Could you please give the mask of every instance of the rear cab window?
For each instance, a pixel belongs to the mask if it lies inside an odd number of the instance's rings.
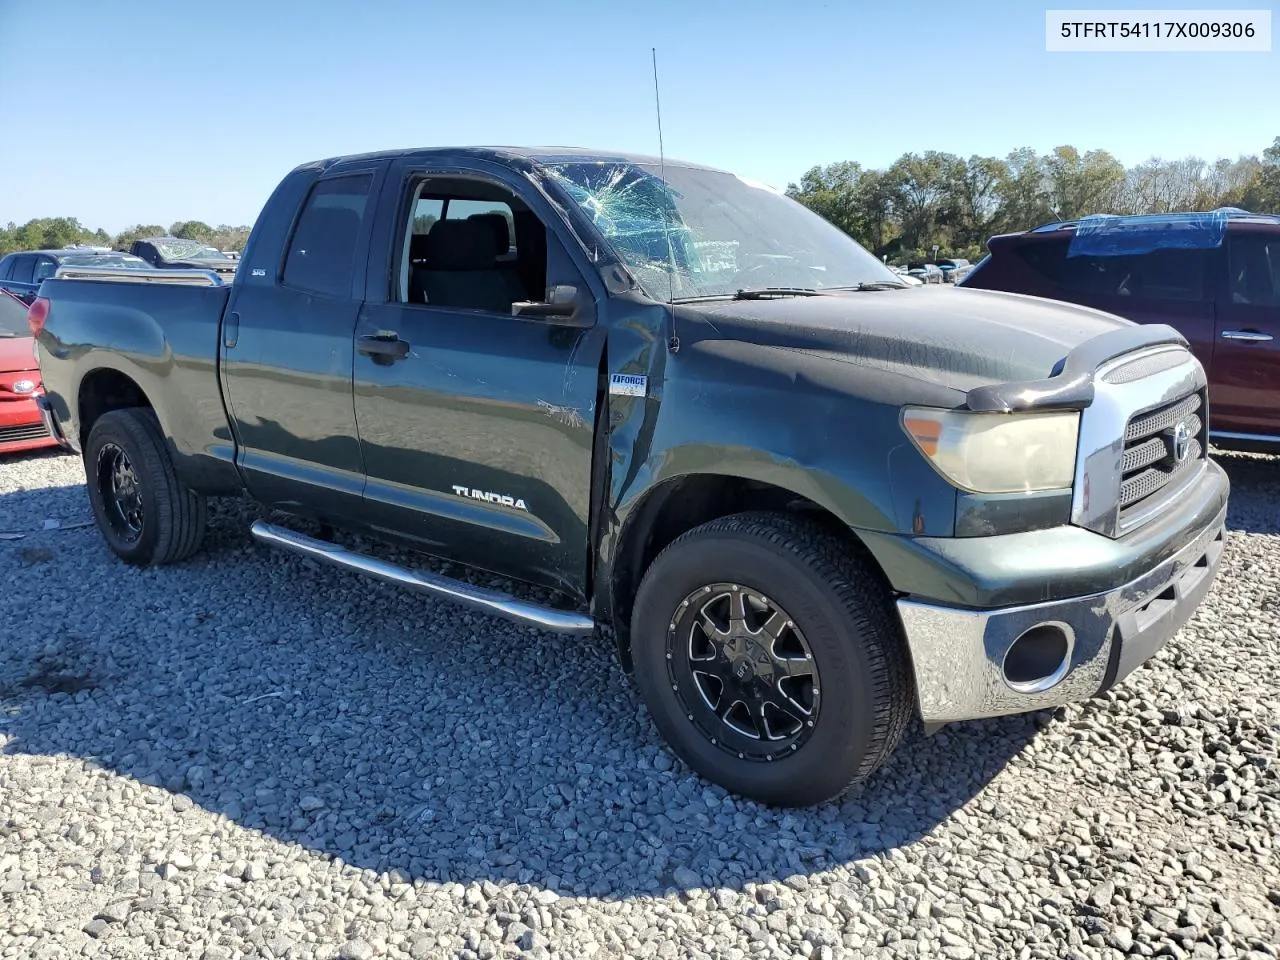
[[[319,181],[313,188],[302,210],[289,243],[281,281],[286,286],[339,298],[351,298],[355,269],[355,253],[369,205],[369,196],[373,179],[372,174],[361,173],[335,176]]]

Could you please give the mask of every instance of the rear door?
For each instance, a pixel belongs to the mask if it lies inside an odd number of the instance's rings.
[[[1226,288],[1217,305],[1217,337],[1210,377],[1210,402],[1212,433],[1280,439],[1280,232],[1240,225],[1229,230],[1227,242],[1227,267]]]
[[[239,284],[227,308],[221,349],[225,397],[236,434],[237,460],[251,494],[266,503],[335,518],[358,515],[364,478],[352,399],[353,333],[362,302],[364,256],[379,170],[370,168],[334,172],[315,181],[292,224],[281,230],[283,257],[270,265],[256,255],[245,282]]]

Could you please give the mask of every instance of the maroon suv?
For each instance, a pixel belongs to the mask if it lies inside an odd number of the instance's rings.
[[[1185,335],[1209,375],[1210,437],[1221,446],[1280,450],[1280,217],[1224,209],[1200,213],[1121,217],[1098,216],[1046,225],[1026,232],[996,236],[988,242],[989,255],[957,286],[1012,292],[1069,301],[1113,313],[1139,323],[1167,323]]]

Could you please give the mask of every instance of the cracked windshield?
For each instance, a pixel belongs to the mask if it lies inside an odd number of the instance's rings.
[[[550,165],[551,174],[594,223],[651,296],[664,300],[728,297],[740,291],[779,288],[802,290],[851,289],[863,284],[903,285],[897,276],[849,236],[798,203],[771,188],[728,173],[675,164],[665,166],[665,184],[658,164],[577,162]]]

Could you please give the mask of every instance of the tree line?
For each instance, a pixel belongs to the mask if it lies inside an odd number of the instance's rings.
[[[19,250],[60,249],[72,244],[87,244],[111,247],[126,251],[135,240],[146,237],[167,235],[196,241],[224,250],[242,250],[250,231],[250,226],[209,225],[200,221],[180,221],[169,226],[137,224],[114,236],[101,229],[91,230],[74,217],[35,218],[21,225],[11,222],[0,230],[0,255]]]
[[[981,257],[991,235],[1097,213],[1133,214],[1204,210],[1230,205],[1256,212],[1280,213],[1280,136],[1259,155],[1209,161],[1194,157],[1170,161],[1153,158],[1128,169],[1106,150],[1081,151],[1062,145],[1043,155],[1028,147],[1013,151],[1003,158],[972,156],[967,159],[945,152],[906,153],[885,170],[870,169],[853,160],[812,167],[786,192],[875,252],[896,262],[930,259],[937,244],[939,256]],[[0,230],[0,254],[23,249],[54,249],[81,242],[125,249],[137,238],[166,234],[199,241],[221,249],[243,249],[251,227],[181,221],[168,227],[138,224],[113,237],[101,229],[91,230],[72,217],[34,219],[20,226],[12,222]]]
[[[854,160],[813,167],[786,191],[877,254],[896,262],[931,259],[935,243],[941,256],[981,257],[990,236],[1097,213],[1142,214],[1238,207],[1255,212],[1280,213],[1280,140],[1279,136],[1261,155],[1209,161],[1194,157],[1170,161],[1153,158],[1128,169],[1104,149],[1081,152],[1072,146],[1060,146],[1043,155],[1030,148],[1017,149],[1003,158],[975,156],[966,159],[946,152],[907,153],[884,170],[866,169]]]

